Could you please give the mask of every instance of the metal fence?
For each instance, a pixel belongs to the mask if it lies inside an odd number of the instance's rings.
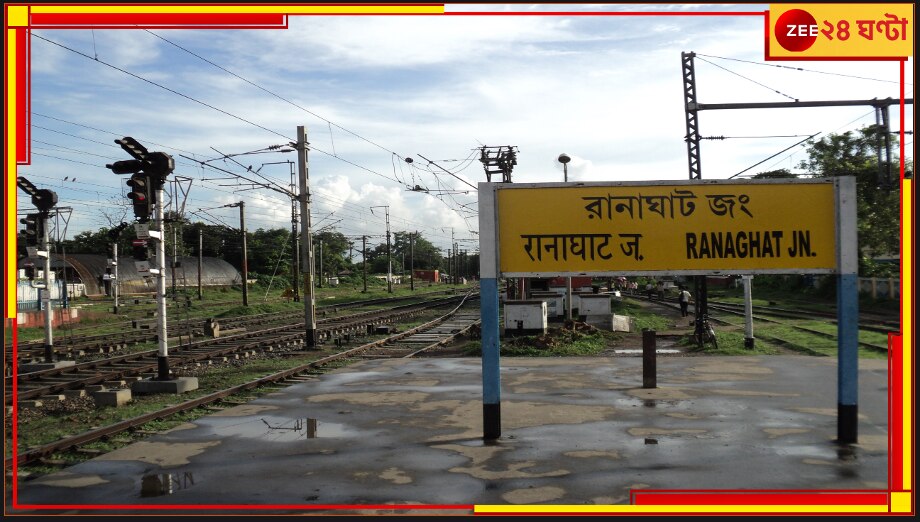
[[[17,282],[17,310],[34,310],[41,309],[40,300],[40,289],[32,287],[29,281],[23,281],[21,280]],[[60,300],[64,294],[64,281],[51,281],[51,300]],[[67,286],[70,290],[71,297],[85,295],[82,284],[71,284]]]
[[[859,278],[859,292],[870,295],[874,299],[900,299],[900,278],[880,278],[873,277],[869,278]]]

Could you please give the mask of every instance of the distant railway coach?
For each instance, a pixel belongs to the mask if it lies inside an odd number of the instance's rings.
[[[413,270],[413,278],[420,281],[426,281],[435,283],[440,282],[440,275],[438,270]]]

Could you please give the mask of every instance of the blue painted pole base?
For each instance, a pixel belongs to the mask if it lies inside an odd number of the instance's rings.
[[[501,435],[501,425],[500,404],[483,404],[483,419],[484,433],[483,438],[486,440],[493,440],[498,439]]]
[[[852,444],[857,443],[858,429],[858,405],[846,405],[838,404],[838,430],[837,443]]]

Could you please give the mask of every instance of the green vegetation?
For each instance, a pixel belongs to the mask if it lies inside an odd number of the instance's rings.
[[[224,318],[280,312],[303,313],[304,302],[294,302],[290,297],[286,297],[283,289],[275,287],[271,289],[257,285],[251,285],[249,291],[249,307],[242,305],[242,287],[203,289],[203,300],[197,300],[197,288],[188,288],[188,301],[182,293],[177,301],[167,299],[167,316],[169,321],[197,318],[219,317]],[[109,299],[93,300],[85,298],[75,299],[70,302],[71,307],[79,309],[79,321],[67,321],[54,327],[54,334],[56,339],[71,335],[116,333],[123,331],[129,321],[136,319],[155,320],[147,314],[155,310],[154,304],[134,304],[134,297],[121,297],[119,314],[112,313],[113,300]],[[314,291],[317,308],[356,301],[396,296],[419,296],[421,300],[428,294],[449,290],[460,292],[469,291],[470,285],[418,284],[413,292],[408,285],[395,285],[393,294],[388,293],[385,282],[368,279],[368,292],[363,292],[363,285],[359,284],[319,288]],[[18,328],[17,337],[20,342],[44,339],[44,327],[40,323],[36,326]],[[5,343],[12,343],[12,328],[4,328]],[[152,296],[145,296],[143,300],[150,300]]]
[[[33,419],[21,424],[18,440],[21,452],[32,446],[41,445],[89,430],[91,426],[103,426],[133,418],[168,406],[174,405],[304,364],[337,352],[342,349],[330,343],[317,351],[296,356],[272,357],[248,360],[244,359],[233,361],[229,364],[215,366],[204,372],[196,372],[199,380],[199,388],[180,397],[163,395],[134,396],[129,404],[116,408],[112,407],[69,413],[61,415],[55,414]],[[156,422],[168,427],[209,414],[205,408],[199,408],[162,421],[152,421],[139,429],[158,429]],[[444,313],[431,311],[399,325],[401,331],[427,322]],[[386,336],[371,336],[358,341],[364,343]],[[248,396],[260,394],[258,389],[242,392]],[[103,449],[112,442],[98,442],[96,447]],[[11,439],[7,438],[7,456],[11,455]],[[327,368],[334,368],[348,363],[344,362],[326,365]],[[178,375],[188,374],[180,368],[174,368]],[[143,348],[150,349],[156,347],[147,343]],[[6,434],[11,438],[11,429]]]
[[[156,395],[134,396],[128,404],[117,408],[110,407],[74,412],[61,415],[50,415],[30,420],[20,426],[18,441],[21,452],[31,447],[45,444],[87,431],[93,426],[103,426],[130,419],[165,407],[174,405],[303,364],[310,362],[335,352],[331,349],[324,349],[298,357],[269,358],[250,361],[245,364],[241,361],[236,361],[232,364],[212,368],[199,375],[199,388],[180,397],[169,395]],[[208,413],[206,409],[198,408],[185,413],[180,417],[170,417],[168,422],[176,424],[197,418]],[[7,457],[10,453],[11,439],[7,439]],[[259,394],[258,390],[248,390],[245,394]],[[176,370],[179,375],[184,373],[180,370]]]
[[[672,320],[657,314],[652,310],[646,309],[633,300],[625,297],[623,300],[612,304],[612,313],[619,315],[626,315],[634,318],[637,331],[641,332],[642,330],[647,329],[658,331],[662,331],[670,329]]]
[[[698,348],[695,340],[688,336],[681,341],[681,345],[687,346],[690,352],[700,353],[708,355],[726,356],[761,355],[775,355],[780,353],[780,349],[773,343],[758,338],[755,343],[754,348],[750,349],[744,346],[744,336],[743,332],[731,331],[722,331],[716,330],[716,337],[719,348],[715,348],[709,343],[704,344],[702,348]]]
[[[500,355],[514,357],[545,357],[588,356],[597,355],[605,349],[612,334],[605,332],[593,330],[587,332],[560,328],[550,328],[545,335],[520,337],[502,340],[500,348]],[[481,356],[481,342],[470,342],[464,354],[468,356]]]

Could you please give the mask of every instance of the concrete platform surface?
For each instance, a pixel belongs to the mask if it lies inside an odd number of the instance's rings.
[[[502,438],[488,443],[482,440],[481,362],[477,359],[372,360],[358,363],[184,425],[54,474],[19,482],[18,513],[95,513],[99,504],[124,506],[104,513],[149,512],[144,506],[180,506],[166,513],[183,512],[183,505],[211,506],[192,513],[233,513],[246,503],[263,507],[258,513],[309,513],[313,506],[403,504],[423,505],[548,504],[629,504],[631,489],[802,489],[887,490],[887,361],[860,360],[859,444],[836,445],[836,360],[829,358],[798,356],[698,357],[659,357],[657,389],[642,389],[641,357],[502,359]]]

